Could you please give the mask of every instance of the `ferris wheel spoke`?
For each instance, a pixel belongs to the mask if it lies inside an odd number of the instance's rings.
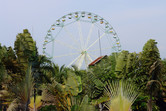
[[[76,45],[77,44],[81,49],[80,44],[78,44],[78,40],[74,39],[77,37],[73,37],[75,36],[65,27],[64,28],[65,31],[73,41],[73,43],[74,41]]]
[[[85,58],[85,54],[83,54],[83,56],[82,54],[80,58],[77,62],[76,60],[76,65],[78,68],[79,69],[80,69],[83,63],[83,61]]]
[[[85,66],[87,69],[88,65],[88,61],[86,56],[86,54],[84,58],[85,62]]]
[[[82,56],[82,54],[77,60],[75,63],[76,66],[78,66],[78,64]]]
[[[96,23],[94,23],[96,27],[98,27],[101,31],[105,32],[104,28],[103,28]]]
[[[103,37],[104,37],[105,33],[103,33],[100,37],[91,44],[86,50],[87,50],[97,43],[99,40],[100,39]]]
[[[85,64],[86,62],[86,68],[88,68],[89,64],[93,61],[89,54],[87,52],[85,60],[86,60]]]
[[[87,53],[85,56],[85,67],[88,68],[88,62]]]
[[[77,58],[72,61],[67,67],[71,66],[72,64],[82,56],[82,54],[80,54]]]
[[[82,32],[81,25],[80,21],[77,21],[78,28],[79,32],[80,41],[82,50],[84,48],[83,44],[84,45],[83,35]]]
[[[56,42],[67,47],[78,51],[79,53],[80,51],[80,50],[76,48],[71,45],[70,45],[58,40],[55,40],[55,42]]]
[[[57,32],[57,34],[53,37],[52,35],[52,39],[54,39],[58,36],[61,31],[62,31],[63,27]]]
[[[92,50],[88,50],[88,52],[93,52],[103,50],[107,50],[113,48],[111,47],[106,47],[108,48],[104,48]]]
[[[71,54],[67,54],[56,56],[54,56],[54,58],[65,57],[66,56],[70,56],[78,54],[81,54],[79,53],[69,53]]]
[[[71,22],[64,25],[65,26],[67,26],[77,21],[75,20]]]
[[[91,35],[94,27],[94,22],[93,24],[92,22],[91,27],[88,34],[87,39],[85,46],[85,48],[86,48],[90,40]]]
[[[52,57],[49,53],[45,52],[46,55],[50,57],[48,58],[52,58]]]
[[[53,41],[52,43],[52,48],[53,46],[52,51],[52,57],[54,53],[54,47],[55,43]]]
[[[85,65],[87,69],[88,67],[88,65],[93,61],[91,57],[90,57],[88,53],[86,53],[85,58]]]
[[[89,54],[87,52],[87,56],[90,62],[92,62],[93,61]]]
[[[96,55],[89,53],[89,55],[96,59],[98,57]]]

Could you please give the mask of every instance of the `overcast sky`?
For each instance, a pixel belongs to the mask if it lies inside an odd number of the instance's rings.
[[[92,12],[105,18],[114,28],[119,36],[123,50],[127,50],[131,52],[138,52],[142,51],[143,46],[147,41],[149,39],[155,39],[158,43],[158,47],[160,51],[161,58],[166,58],[166,0],[0,0],[0,44],[7,46],[14,46],[14,42],[18,33],[22,33],[22,29],[28,29],[32,34],[34,39],[37,43],[37,46],[39,49],[40,54],[42,54],[42,45],[46,34],[51,25],[59,18],[68,13],[78,11],[85,11]]]

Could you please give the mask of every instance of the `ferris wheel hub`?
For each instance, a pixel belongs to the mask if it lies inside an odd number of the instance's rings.
[[[82,51],[81,54],[82,55],[87,53],[87,51]]]

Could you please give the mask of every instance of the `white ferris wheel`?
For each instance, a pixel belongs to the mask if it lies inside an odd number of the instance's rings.
[[[78,69],[86,69],[90,63],[100,56],[109,55],[114,52],[118,52],[121,51],[121,47],[119,39],[117,34],[113,28],[105,19],[98,15],[89,12],[85,12],[84,11],[80,12],[74,12],[63,16],[57,20],[56,19],[56,23],[52,24],[45,37],[44,43],[43,46],[43,51],[44,55],[45,55],[53,60],[56,64],[61,65],[65,65],[68,67],[74,65],[78,67]]]

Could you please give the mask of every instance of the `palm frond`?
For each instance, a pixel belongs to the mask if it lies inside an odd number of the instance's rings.
[[[19,100],[16,99],[14,100],[13,100],[11,104],[9,106],[7,110],[8,111],[17,111],[18,106],[19,106],[17,101]]]
[[[30,102],[30,98],[32,94],[32,90],[34,85],[32,76],[31,71],[31,66],[28,66],[28,69],[24,80],[19,84],[18,84],[14,87],[13,88],[13,93],[15,94],[15,98],[9,106],[8,110],[11,111],[13,111],[17,109],[18,110],[17,107],[18,109],[18,105],[21,109],[28,109],[28,105]]]
[[[105,89],[105,95],[109,96],[111,100],[104,104],[106,105],[105,106],[111,111],[129,111],[129,110],[131,106],[134,102],[138,96],[139,95],[139,91],[134,86],[131,82],[123,81],[124,80],[120,81],[115,81],[111,83],[108,83]]]

